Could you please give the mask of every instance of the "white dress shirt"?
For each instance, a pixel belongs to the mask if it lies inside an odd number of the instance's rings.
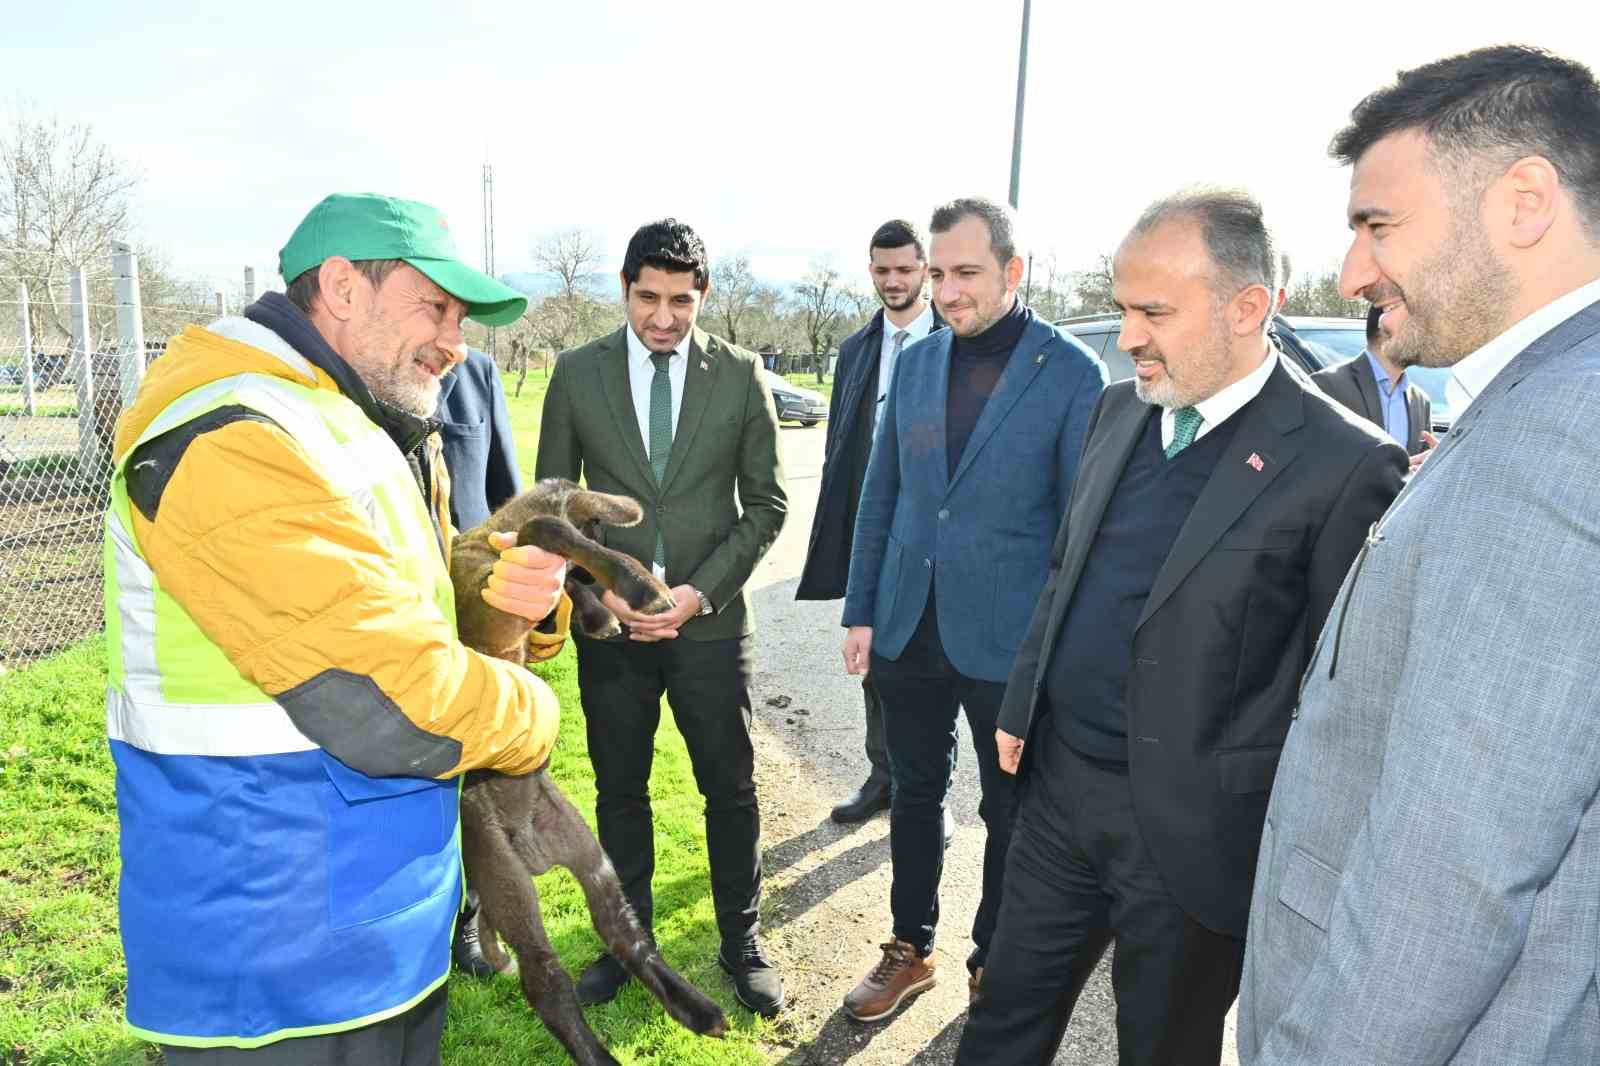
[[[1595,279],[1536,310],[1495,338],[1454,365],[1446,389],[1446,398],[1453,418],[1457,419],[1477,396],[1511,360],[1540,337],[1593,303],[1600,300],[1600,279]]]
[[[1234,414],[1259,394],[1279,361],[1277,349],[1269,345],[1266,356],[1258,367],[1245,377],[1193,406],[1203,419],[1194,439],[1198,440]],[[1161,433],[1163,450],[1172,444],[1175,433],[1175,409],[1163,409],[1161,417]]]
[[[651,390],[655,369],[650,350],[635,334],[631,326],[626,328],[630,390],[642,440],[648,456],[650,441],[650,428],[649,419]],[[687,365],[687,354],[691,341],[687,334],[684,339],[674,350],[668,362],[668,373],[671,384],[671,418],[674,436],[681,408]]]
[[[878,378],[878,386],[875,399],[880,402],[886,399],[892,379],[895,335],[903,329],[908,334],[902,345],[902,351],[913,343],[924,338],[931,332],[934,320],[932,307],[929,303],[918,316],[905,327],[897,327],[890,321],[886,311],[883,320],[883,333]]]

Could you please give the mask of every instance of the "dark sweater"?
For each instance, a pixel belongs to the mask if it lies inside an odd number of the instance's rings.
[[[975,337],[953,337],[951,349],[951,374],[946,413],[947,456],[949,474],[954,475],[966,445],[1022,334],[1034,316],[1019,298],[1015,298],[1011,310]]]
[[[1081,755],[1110,762],[1127,762],[1127,685],[1131,668],[1134,631],[1156,577],[1240,420],[1233,416],[1170,460],[1162,453],[1160,413],[1152,412],[1107,506],[1061,626],[1046,675],[1046,696],[1056,734]]]

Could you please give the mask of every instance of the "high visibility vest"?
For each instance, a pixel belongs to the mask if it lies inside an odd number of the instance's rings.
[[[280,705],[242,675],[161,585],[134,538],[125,476],[134,445],[115,470],[106,520],[105,585],[109,672],[107,719],[121,828],[120,918],[128,972],[126,1015],[133,1031],[148,1040],[176,1045],[249,1047],[363,1026],[408,1010],[445,981],[461,887],[457,780],[368,776],[337,760],[300,732]],[[430,592],[441,613],[455,624],[449,576],[417,480],[394,442],[343,395],[263,374],[245,373],[216,381],[177,398],[140,435],[141,444],[224,405],[240,405],[268,417],[292,436],[331,482],[362,505],[406,580]]]

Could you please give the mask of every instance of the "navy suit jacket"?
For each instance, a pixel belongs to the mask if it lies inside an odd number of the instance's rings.
[[[961,674],[977,680],[1005,682],[1047,576],[1053,539],[1070,498],[1089,421],[1107,380],[1105,364],[1080,342],[1036,317],[1025,329],[984,408],[953,474],[948,466],[946,424],[953,332],[944,329],[907,348],[898,361],[867,472],[855,529],[843,625],[874,627],[872,651],[885,659],[897,660],[919,623],[935,583],[938,626],[946,656]]]
[[[840,344],[827,426],[824,464],[806,559],[796,593],[797,600],[836,600],[845,596],[855,522],[872,436],[864,409],[875,405],[883,336],[884,312],[881,308],[866,324]],[[933,331],[945,328],[945,323],[935,310]]]
[[[451,481],[449,503],[452,523],[457,531],[467,531],[485,521],[495,509],[521,492],[515,442],[497,364],[487,353],[469,348],[468,358],[442,380],[436,416],[440,421],[445,465]]]

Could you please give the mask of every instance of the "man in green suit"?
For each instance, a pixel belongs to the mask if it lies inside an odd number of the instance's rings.
[[[759,945],[760,835],[751,739],[751,646],[754,622],[744,585],[783,525],[788,504],[777,446],[777,416],[756,355],[703,332],[694,324],[709,288],[710,270],[703,243],[690,227],[670,218],[643,226],[631,238],[620,275],[628,325],[559,357],[546,396],[536,468],[537,477],[584,478],[590,489],[633,497],[643,505],[644,519],[637,527],[604,529],[605,543],[646,563],[672,590],[676,607],[651,618],[633,612],[610,592],[603,600],[625,626],[618,638],[577,640],[579,683],[596,783],[598,836],[643,924],[651,926],[654,841],[648,785],[662,693],[666,693],[703,796],[712,894],[722,943],[718,961],[732,976],[741,1003],[767,1017],[783,1007],[783,983]],[[577,990],[585,1005],[609,1001],[629,978],[609,953],[585,970]]]

